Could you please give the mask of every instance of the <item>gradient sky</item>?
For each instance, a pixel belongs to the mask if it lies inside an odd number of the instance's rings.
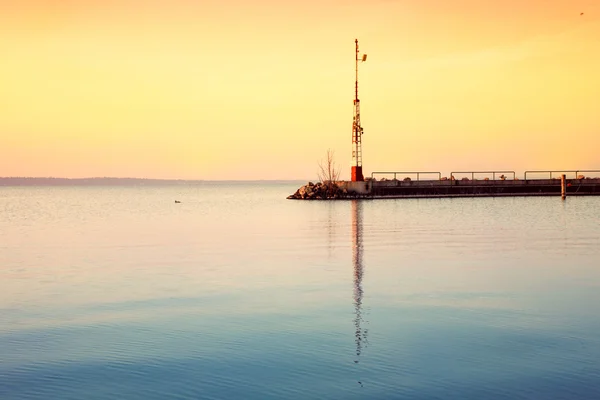
[[[243,0],[0,0],[0,176],[42,176],[75,177],[101,176],[200,179],[315,179],[318,160],[332,147],[343,171],[342,178],[349,178],[354,70],[354,38],[369,57],[360,70],[365,175],[382,170],[419,170],[436,171],[498,169],[600,169],[600,0],[373,0],[307,0],[303,1]]]

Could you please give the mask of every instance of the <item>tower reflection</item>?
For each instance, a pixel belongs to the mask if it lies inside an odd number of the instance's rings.
[[[362,280],[364,271],[363,258],[363,253],[362,236],[363,232],[362,221],[362,202],[358,200],[351,200],[352,226],[352,243],[354,275],[353,281],[354,285],[353,296],[354,300],[355,316],[354,320],[355,330],[356,358],[353,362],[358,363],[364,347],[368,345],[367,337],[368,331],[362,326],[364,322],[362,305],[363,299],[363,295]]]
[[[331,259],[333,257],[333,253],[336,233],[336,226],[337,222],[334,207],[336,206],[335,202],[328,202],[328,212],[327,231],[328,235],[327,239],[328,249],[328,259]]]

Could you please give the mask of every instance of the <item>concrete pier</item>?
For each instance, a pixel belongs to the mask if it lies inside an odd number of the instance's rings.
[[[444,177],[438,172],[374,172],[364,181],[338,181],[333,184],[310,183],[300,188],[287,199],[309,199],[388,198],[434,198],[532,196],[559,196],[564,199],[568,196],[600,196],[600,170],[576,171],[526,171],[523,179],[519,179],[513,171],[486,171],[454,172],[450,174],[450,179]],[[539,177],[540,173],[548,178],[530,179],[531,175]],[[377,174],[381,179],[376,179]]]
[[[561,179],[531,179],[529,180],[422,180],[418,181],[402,180],[385,180],[379,181],[371,180],[367,182],[367,197],[376,198],[411,198],[434,197],[488,197],[511,196],[563,196]],[[600,179],[565,179],[564,195],[574,196],[589,195],[600,195]]]

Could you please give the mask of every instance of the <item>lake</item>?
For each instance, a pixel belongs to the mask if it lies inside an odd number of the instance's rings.
[[[600,395],[600,197],[535,197],[312,201],[285,200],[302,184],[298,182],[208,182],[176,185],[0,187],[0,399],[596,399]]]

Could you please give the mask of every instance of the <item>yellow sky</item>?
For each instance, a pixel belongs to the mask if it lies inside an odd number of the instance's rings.
[[[317,163],[329,147],[334,149],[344,178],[349,178],[354,68],[354,38],[369,58],[360,71],[365,175],[382,170],[421,170],[436,171],[498,169],[575,169],[600,168],[600,3],[596,0],[377,0],[233,1],[151,0],[0,0],[0,176],[49,176],[72,177],[102,176],[197,179],[310,179],[316,177]]]

